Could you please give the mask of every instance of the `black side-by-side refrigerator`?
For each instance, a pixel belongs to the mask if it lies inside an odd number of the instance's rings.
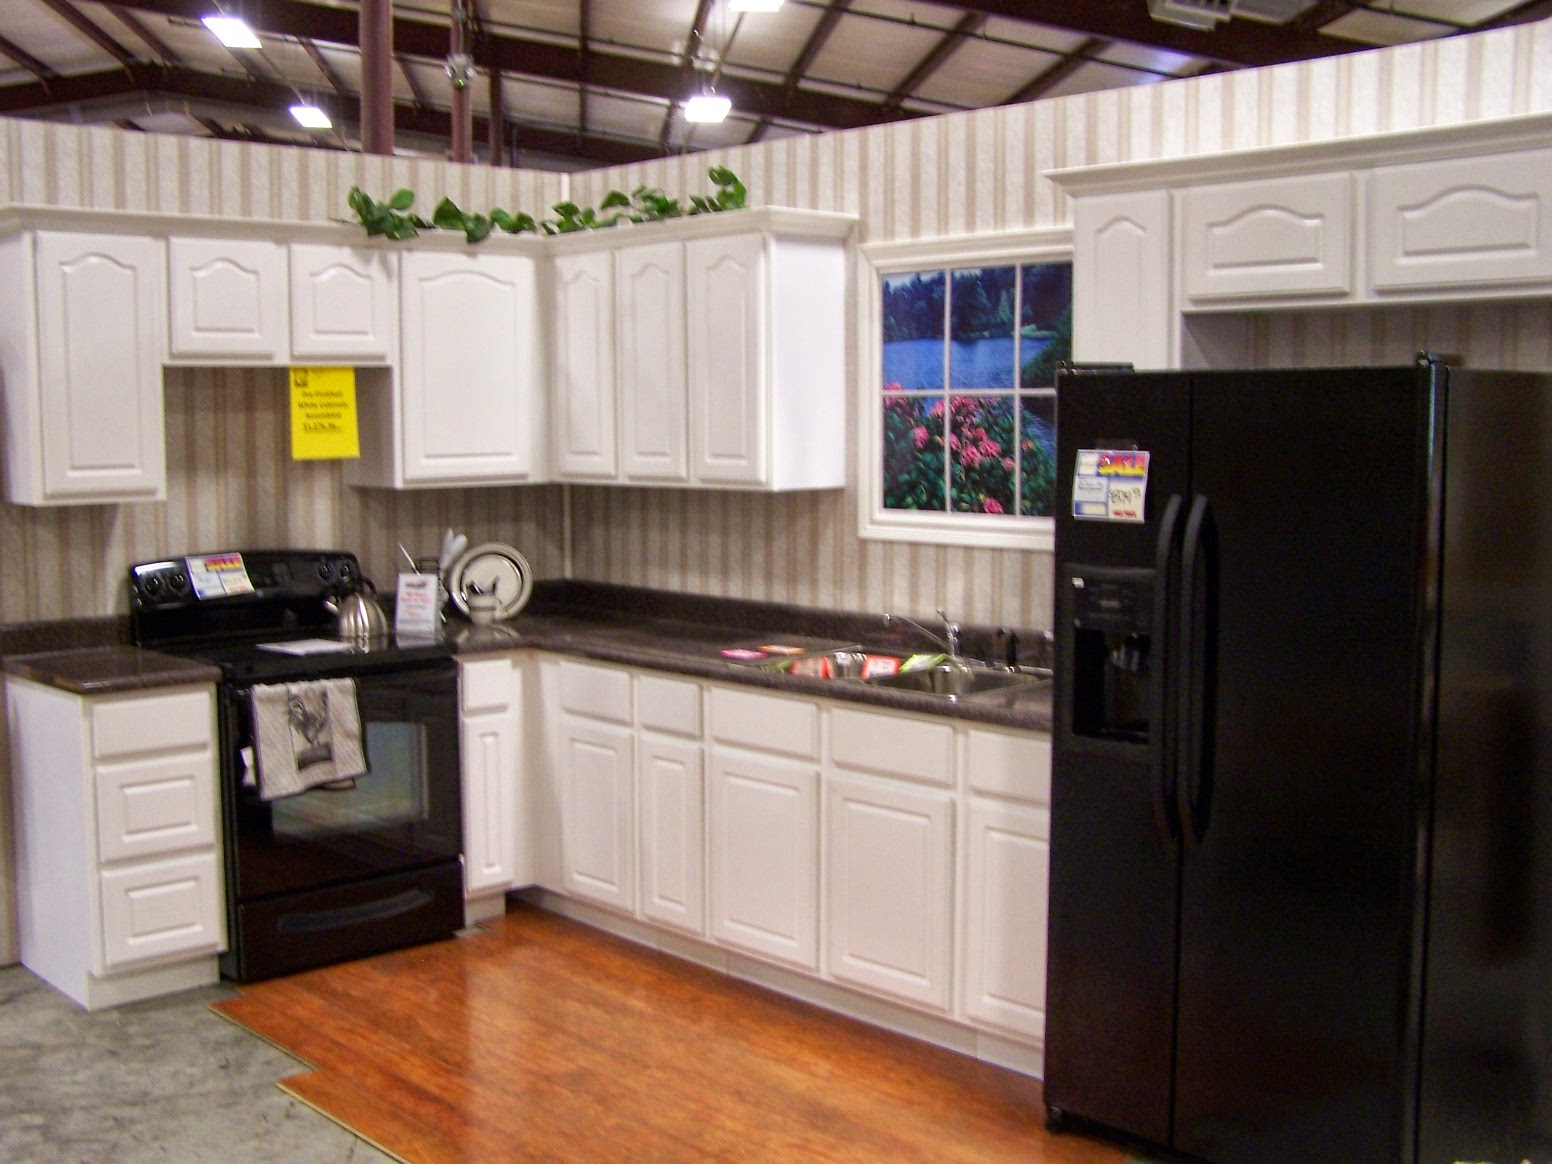
[[[1464,371],[1421,356],[1413,366],[1156,373],[1071,369],[1058,376],[1054,751],[1045,1097],[1053,1125],[1095,1125],[1218,1164],[1435,1164],[1552,1162],[1552,376]]]

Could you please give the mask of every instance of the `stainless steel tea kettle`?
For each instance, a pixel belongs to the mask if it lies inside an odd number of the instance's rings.
[[[362,645],[387,636],[388,625],[385,613],[375,599],[375,586],[369,579],[361,577],[349,591],[342,592],[337,599],[325,599],[324,608],[336,617],[336,635],[339,639]]]

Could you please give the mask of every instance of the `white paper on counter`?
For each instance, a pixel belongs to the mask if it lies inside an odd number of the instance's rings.
[[[351,643],[336,639],[313,638],[258,644],[258,649],[296,655],[307,655],[317,653],[347,651],[354,649]]]

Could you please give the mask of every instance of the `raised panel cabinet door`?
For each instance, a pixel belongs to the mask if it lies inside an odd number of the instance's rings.
[[[330,361],[357,364],[387,364],[395,361],[398,345],[397,256],[376,248],[294,243],[289,248],[291,355],[298,361]]]
[[[261,240],[185,238],[169,239],[170,305],[169,357],[174,361],[211,360],[260,364],[285,363],[290,353],[286,251],[283,244]]]
[[[1170,194],[1165,190],[1115,195],[1092,195],[1074,198],[1073,317],[1073,359],[1082,362],[1125,362],[1141,369],[1171,366],[1170,334],[1174,319],[1170,261]]]
[[[893,785],[882,781],[831,776],[828,784],[826,830],[826,903],[828,911],[828,966],[831,977],[941,1011],[949,1008],[952,880],[952,797],[948,793]]]
[[[625,480],[683,483],[688,480],[688,376],[686,359],[685,256],[683,243],[671,242],[626,248],[616,253],[621,417],[621,470]]]
[[[562,717],[558,772],[561,784],[562,840],[562,881],[565,892],[629,913],[635,909],[633,763],[634,731],[628,727],[581,719],[568,714]]]
[[[1182,193],[1182,263],[1185,294],[1194,302],[1212,302],[1272,296],[1342,297],[1352,293],[1353,180],[1347,172],[1226,183],[1190,188]]]
[[[1050,855],[1048,809],[973,798],[968,809],[964,911],[966,916],[962,1007],[967,1018],[1037,1042],[1044,1039],[1048,899]]]
[[[552,338],[554,399],[553,406],[555,472],[562,479],[611,480],[617,475],[614,283],[613,255],[608,250],[556,257],[553,262],[553,303]]]
[[[637,741],[641,913],[650,920],[697,934],[704,934],[704,789],[702,751],[698,744],[644,733]]]
[[[711,928],[715,940],[808,970],[817,968],[818,860],[818,770],[807,764],[724,748],[713,748],[708,755],[708,828]]]
[[[523,255],[414,253],[402,256],[400,273],[403,339],[401,378],[403,478],[406,484],[471,484],[524,481],[534,475],[538,436],[537,380],[532,362],[537,341],[535,270],[533,260]]]
[[[767,428],[766,419],[768,318],[765,240],[758,234],[694,240],[687,244],[687,295],[691,481],[711,485],[760,485],[767,479]]]
[[[514,883],[516,842],[518,828],[517,781],[518,721],[515,707],[508,707],[463,715],[462,730],[464,869],[466,895],[509,886]]]
[[[136,863],[100,872],[102,940],[100,972],[175,955],[217,952],[225,946],[221,877],[214,849],[167,860]]]
[[[1377,168],[1370,177],[1370,280],[1378,292],[1447,286],[1456,288],[1538,286],[1543,290],[1552,282],[1552,148],[1480,157],[1461,158]]]
[[[99,764],[96,770],[96,819],[98,834],[98,857],[103,862],[149,857],[182,850],[214,846],[217,821],[215,760],[211,750],[206,750],[169,756],[158,756],[121,764]]]
[[[162,369],[166,340],[166,257],[161,240],[124,236],[42,233],[37,236],[36,260],[43,481],[42,501],[145,501],[165,499],[166,488]]]

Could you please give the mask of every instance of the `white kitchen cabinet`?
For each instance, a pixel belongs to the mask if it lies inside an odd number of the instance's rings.
[[[704,880],[705,785],[702,748],[697,741],[642,731],[637,741],[637,790],[642,917],[697,935],[705,933]]]
[[[818,770],[810,763],[718,745],[709,750],[707,776],[709,881],[712,936],[722,943],[810,971],[817,969],[818,893]]]
[[[41,505],[158,501],[166,498],[162,371],[166,348],[166,255],[163,240],[136,236],[26,230],[0,239],[0,375],[4,382],[7,497],[16,504]]]
[[[1193,304],[1205,301],[1291,295],[1339,298],[1353,294],[1353,176],[1344,172],[1204,185],[1183,191],[1181,210],[1182,273],[1186,298]]]
[[[465,897],[469,900],[496,898],[495,902],[471,908],[474,914],[500,912],[506,888],[532,880],[519,869],[519,838],[527,833],[527,823],[521,810],[518,763],[521,722],[521,671],[510,654],[459,660]]]
[[[290,353],[286,246],[277,240],[174,236],[168,240],[169,300],[169,363],[274,365],[287,363]]]
[[[226,943],[216,772],[214,691],[208,683],[89,698],[12,676],[6,684],[17,835],[18,933],[22,964],[90,1010],[217,981],[217,956]]]
[[[352,484],[408,488],[528,483],[545,479],[544,411],[540,368],[535,259],[523,252],[409,251],[399,259],[401,347],[399,375],[357,391],[362,421],[360,459],[348,463],[347,478]]]
[[[1074,247],[1073,359],[1078,362],[1124,362],[1139,368],[1170,367],[1173,314],[1171,288],[1171,220],[1169,192],[1161,190],[1099,195],[1075,200],[1073,211]]]
[[[1036,1041],[1044,1040],[1049,864],[1049,809],[977,799],[969,803],[966,877],[966,944],[962,1004],[966,1018]]]
[[[569,892],[615,909],[629,912],[635,910],[634,841],[634,737],[629,728],[568,715],[562,718],[559,769],[561,788],[563,886]]]
[[[557,256],[553,263],[551,332],[554,403],[551,414],[554,431],[554,472],[564,480],[612,480],[617,474],[616,433],[616,390],[613,256],[607,250]]]
[[[315,243],[292,243],[289,247],[289,312],[291,356],[296,363],[379,365],[393,364],[399,351],[397,255],[385,248]]]
[[[1444,288],[1485,290],[1497,287],[1533,286],[1552,287],[1552,147],[1470,158],[1441,159],[1376,168],[1369,179],[1369,224],[1370,284],[1377,294]]]
[[[951,929],[953,890],[953,799],[950,793],[879,779],[832,774],[827,779],[826,849],[827,963],[830,977],[943,1012],[951,1006]]]
[[[629,483],[684,484],[689,480],[687,447],[688,439],[687,324],[685,314],[685,260],[683,243],[675,241],[624,248],[615,254],[619,389],[620,477]]]

